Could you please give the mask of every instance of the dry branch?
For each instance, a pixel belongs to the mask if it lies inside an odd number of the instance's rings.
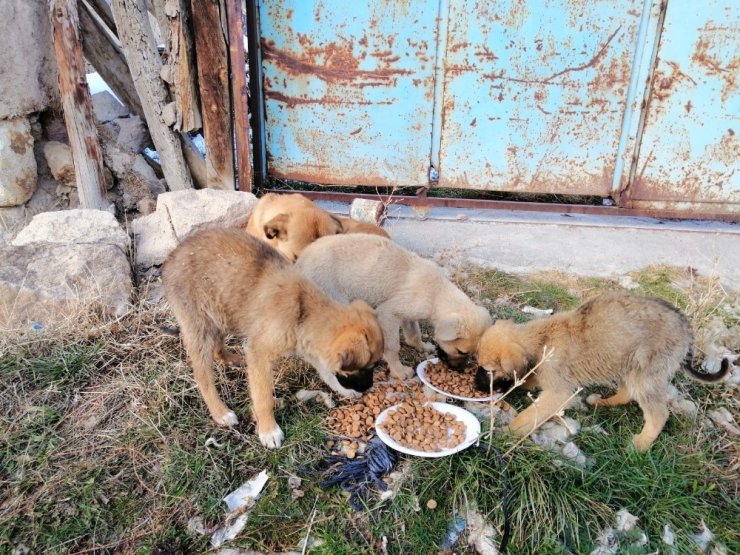
[[[101,148],[98,141],[89,90],[87,83],[79,31],[79,23],[76,0],[50,0],[49,4],[54,46],[59,73],[59,84],[66,125],[72,151],[78,191],[81,207],[105,210],[107,206],[105,198],[106,191]]]

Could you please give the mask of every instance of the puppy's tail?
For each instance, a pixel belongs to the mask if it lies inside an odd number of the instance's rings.
[[[724,358],[721,363],[720,370],[712,374],[705,373],[696,371],[692,365],[693,354],[690,350],[683,364],[683,370],[692,378],[703,383],[715,383],[721,381],[728,375],[731,366],[728,358]]]

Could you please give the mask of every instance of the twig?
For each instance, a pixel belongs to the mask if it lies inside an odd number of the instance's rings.
[[[305,554],[307,550],[310,538],[310,534],[314,520],[316,512],[316,506],[318,499],[318,494],[315,499],[310,520],[305,539],[304,544],[302,551],[302,555],[306,555]]]
[[[553,416],[559,414],[571,400],[581,392],[584,388],[579,388],[563,402],[550,417],[542,421],[537,423],[530,431],[518,440],[508,451],[504,453],[503,457],[507,456],[515,449],[520,445],[533,433],[538,429]]]
[[[543,348],[543,355],[539,362],[523,376],[518,379],[515,373],[514,379],[514,383],[502,396],[495,399],[493,397],[493,381],[489,378],[489,427],[488,431],[489,441],[489,454],[490,452],[490,441],[492,441],[492,437],[494,424],[494,405],[498,404],[515,389],[526,382],[527,378],[539,369],[542,364],[550,360],[554,354],[554,349],[545,345]],[[482,433],[480,437],[484,437]]]

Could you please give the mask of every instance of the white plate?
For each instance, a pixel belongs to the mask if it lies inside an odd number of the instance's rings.
[[[431,382],[426,375],[425,369],[428,363],[435,363],[440,360],[437,358],[433,358],[426,361],[421,362],[417,367],[416,371],[419,378],[424,384],[439,393],[447,397],[463,401],[486,402],[496,399],[502,395],[499,393],[493,395],[495,396],[475,397],[467,397],[461,396],[445,391],[434,385]]]
[[[463,450],[477,441],[480,434],[480,423],[476,417],[468,411],[460,407],[444,403],[435,402],[431,404],[433,408],[443,413],[451,413],[456,416],[458,420],[462,421],[465,427],[465,436],[463,441],[455,447],[433,452],[421,451],[407,447],[397,442],[379,427],[388,416],[389,411],[397,409],[400,404],[390,407],[379,414],[375,421],[375,430],[378,437],[388,446],[397,451],[416,456],[430,458],[437,458],[447,456]]]

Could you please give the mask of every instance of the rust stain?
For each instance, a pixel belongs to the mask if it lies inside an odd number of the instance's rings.
[[[611,34],[594,55],[590,59],[583,63],[575,66],[569,67],[554,73],[547,77],[540,79],[530,79],[515,77],[509,77],[505,75],[505,71],[501,70],[497,73],[493,72],[481,75],[484,78],[494,80],[501,80],[529,84],[537,84],[556,85],[560,83],[553,83],[554,80],[566,74],[580,71],[597,66],[602,61],[606,54],[612,41],[620,30],[622,26],[618,26]],[[466,71],[465,66],[457,66],[458,71]]]
[[[298,105],[320,104],[323,105],[390,105],[394,102],[390,100],[374,102],[367,100],[356,100],[345,98],[339,98],[334,96],[326,95],[320,98],[291,97],[277,91],[265,90],[265,97],[275,101],[284,103],[287,107],[292,108]]]
[[[349,133],[351,135],[355,135],[361,132],[362,128],[357,128],[357,129]]]
[[[362,70],[358,68],[360,62],[352,55],[351,44],[341,45],[333,42],[320,47],[309,47],[304,42],[306,58],[300,58],[291,53],[283,51],[275,47],[274,41],[262,40],[263,59],[274,63],[289,73],[296,75],[310,75],[328,83],[333,82],[344,82],[358,86],[376,86],[393,84],[398,76],[413,74],[412,70],[385,67],[372,70]]]
[[[477,123],[477,118],[475,118],[470,122],[470,126],[472,127],[475,127]]]
[[[670,74],[666,74],[656,70],[655,84],[652,90],[651,98],[662,101],[671,96],[671,95],[678,84],[686,80],[696,85],[696,81],[682,71],[677,62],[669,61],[665,63],[670,69]]]
[[[689,99],[684,107],[688,115],[690,113],[693,106],[690,100]]]
[[[96,139],[92,137],[85,137],[84,139],[86,152],[89,158],[93,160],[100,160],[101,155],[99,149]]]
[[[718,48],[716,44],[728,44],[735,40],[735,34],[730,34],[722,28],[722,33],[727,37],[727,41],[720,40],[713,42],[717,39],[716,35],[711,35],[712,40],[704,36],[697,41],[691,60],[693,62],[705,70],[707,74],[721,79],[724,83],[722,89],[721,98],[723,102],[727,100],[732,93],[738,87],[738,70],[740,67],[740,57],[731,58],[724,66],[716,57],[711,54],[710,50],[716,49],[725,54],[725,48]],[[713,29],[705,27],[701,30],[706,32]]]

